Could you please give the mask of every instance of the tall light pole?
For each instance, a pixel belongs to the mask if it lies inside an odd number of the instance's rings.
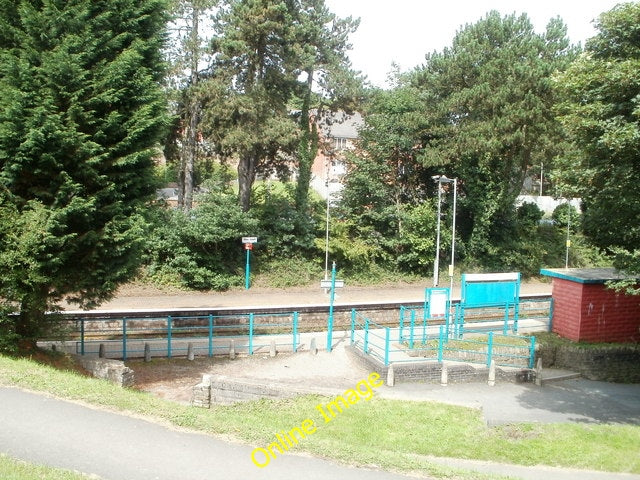
[[[454,182],[455,186],[455,180],[447,177],[443,175],[436,175],[431,177],[438,185],[437,225],[436,246],[436,252],[434,261],[434,265],[433,280],[434,287],[438,286],[439,282],[439,265],[440,243],[441,204],[442,186],[443,183],[449,183]]]
[[[452,223],[452,228],[451,251],[451,262],[449,266],[450,286],[450,295],[452,294],[453,284],[453,280],[455,260],[455,245],[456,223],[456,217],[457,195],[457,178],[453,178],[454,192],[453,204]]]
[[[328,278],[329,270],[329,238],[330,216],[330,201],[331,195],[330,186],[331,162],[333,154],[332,150],[326,150],[326,159],[327,163],[326,168],[326,178],[325,183],[327,199],[326,204],[326,225],[325,248],[325,280],[329,279]]]
[[[568,269],[569,259],[569,249],[571,245],[570,234],[571,211],[571,206],[570,201],[571,200],[567,199],[567,222],[566,241],[565,246],[566,244],[565,265],[565,269]]]

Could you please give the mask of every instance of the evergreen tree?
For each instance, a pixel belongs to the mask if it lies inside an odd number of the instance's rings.
[[[267,170],[283,159],[283,154],[292,153],[297,137],[295,123],[291,117],[288,106],[296,82],[293,45],[295,38],[292,28],[293,2],[277,0],[225,0],[219,9],[215,21],[215,35],[212,42],[212,51],[216,56],[212,78],[207,83],[205,119],[209,136],[222,157],[238,157],[239,203],[244,211],[250,210],[251,188],[259,171]]]
[[[0,228],[0,262],[6,269],[0,281],[0,296],[15,302],[21,307],[15,330],[21,337],[36,338],[43,324],[45,312],[65,297],[84,307],[95,305],[111,295],[119,283],[128,279],[137,267],[142,238],[140,209],[154,192],[153,159],[166,122],[166,107],[160,84],[163,74],[161,51],[165,41],[166,5],[165,0],[79,0],[64,2],[53,0],[1,0],[0,5],[0,180],[2,211],[17,213],[4,215],[2,220],[12,220],[12,229]]]
[[[355,31],[359,23],[351,18],[339,19],[327,9],[324,0],[300,0],[294,20],[296,35],[295,53],[302,80],[299,85],[301,108],[299,125],[300,137],[297,154],[298,158],[298,177],[296,189],[296,209],[303,216],[307,214],[308,200],[312,164],[318,153],[319,139],[316,120],[322,115],[323,108],[328,105],[331,110],[341,107],[352,98],[358,96],[358,79],[350,69],[350,63],[345,53],[349,47],[348,36]],[[321,92],[314,95],[314,90]]]
[[[562,186],[562,194],[581,196],[583,203],[583,231],[597,246],[618,252],[621,267],[636,272],[640,271],[640,254],[638,248],[640,241],[640,182],[640,112],[639,108],[640,90],[640,2],[620,5],[602,15],[597,23],[599,34],[587,41],[586,51],[566,72],[555,79],[558,90],[564,101],[559,106],[558,111],[562,123],[570,135],[575,147],[572,155],[561,158],[554,180]]]
[[[178,117],[174,125],[174,132],[170,139],[172,143],[164,152],[178,163],[178,205],[184,212],[192,209],[195,184],[195,171],[197,161],[202,154],[199,144],[201,135],[200,124],[202,116],[202,103],[199,89],[202,76],[210,66],[210,60],[207,50],[207,39],[202,35],[210,26],[205,22],[206,17],[211,15],[217,4],[217,0],[176,0],[173,7],[173,20],[171,25],[173,44],[168,53],[171,65],[172,93],[177,96],[174,100],[175,112]]]
[[[439,53],[427,55],[425,67],[415,73],[414,86],[426,90],[429,102],[425,104],[426,117],[432,119],[430,138],[421,155],[423,164],[449,176],[460,178],[460,229],[469,240],[469,253],[477,257],[500,257],[499,245],[508,241],[510,227],[515,221],[514,202],[522,187],[527,170],[543,161],[547,166],[557,154],[561,130],[554,117],[552,109],[555,99],[550,80],[552,73],[566,68],[575,55],[566,37],[566,28],[560,19],[551,19],[544,34],[535,33],[527,15],[502,17],[495,10],[478,22],[463,28],[454,38],[452,46]]]

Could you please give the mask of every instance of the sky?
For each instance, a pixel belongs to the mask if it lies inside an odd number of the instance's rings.
[[[428,0],[324,0],[327,7],[339,17],[360,17],[360,25],[356,33],[350,37],[353,49],[348,53],[354,68],[365,74],[373,85],[386,88],[386,79],[394,61],[399,65],[401,71],[408,71],[423,63],[425,54],[435,51],[442,51],[445,47],[450,46],[455,35],[464,25],[475,23],[492,10],[498,10],[502,15],[527,13],[537,33],[544,32],[549,19],[559,16],[567,26],[569,38],[573,44],[582,43],[596,33],[593,22],[600,14],[611,9],[623,0],[440,0],[436,2]]]

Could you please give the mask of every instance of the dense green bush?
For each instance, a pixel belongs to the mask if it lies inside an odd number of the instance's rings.
[[[324,236],[324,222],[319,219],[325,214],[318,201],[309,201],[310,212],[300,213],[296,210],[294,201],[295,185],[290,183],[269,182],[257,185],[254,189],[252,215],[258,222],[256,234],[259,238],[259,249],[262,256],[266,258],[280,258],[301,257],[310,258],[318,254],[315,244],[315,238]]]
[[[252,235],[257,229],[257,222],[253,217],[242,212],[233,194],[217,191],[213,191],[197,197],[197,206],[187,214],[177,210],[159,209],[154,212],[151,227],[150,237],[147,243],[147,275],[155,282],[173,284],[195,289],[208,289],[223,290],[242,283],[242,267],[243,251],[241,241],[242,236]]]

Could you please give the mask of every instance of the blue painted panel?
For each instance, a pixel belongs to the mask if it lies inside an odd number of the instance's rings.
[[[514,303],[518,301],[519,295],[520,276],[518,273],[516,279],[502,279],[494,280],[491,274],[486,274],[487,281],[479,280],[480,275],[474,275],[471,282],[463,274],[462,283],[462,303],[466,306],[472,306],[488,304],[497,304]]]

